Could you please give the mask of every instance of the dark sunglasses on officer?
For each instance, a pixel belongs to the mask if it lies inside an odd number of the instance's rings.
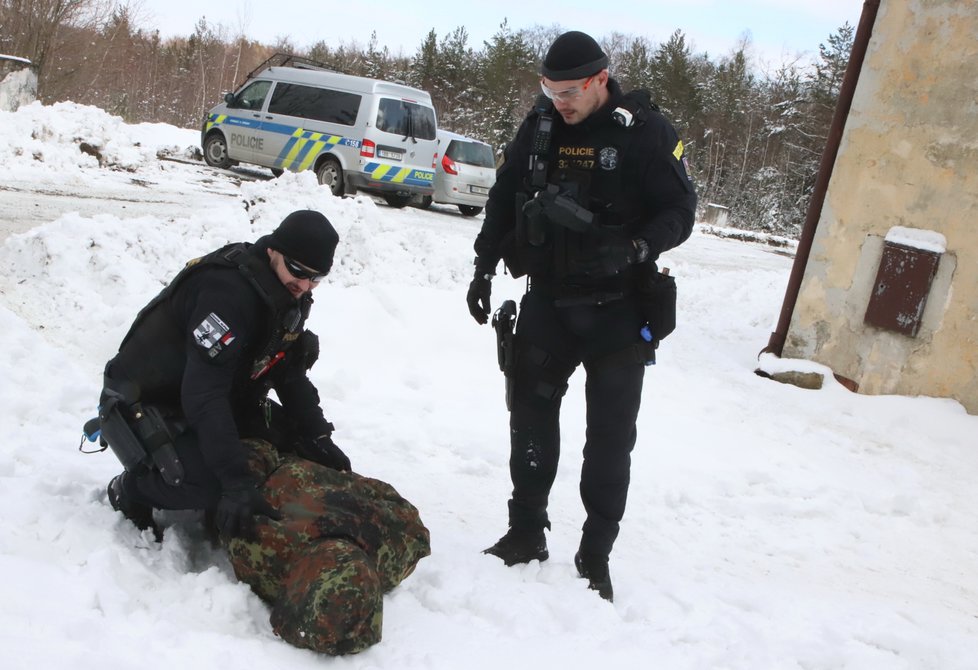
[[[299,280],[308,280],[314,283],[319,283],[326,275],[315,271],[303,265],[283,254],[282,258],[287,271],[295,278]]]

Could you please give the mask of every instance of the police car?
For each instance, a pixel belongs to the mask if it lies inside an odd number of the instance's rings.
[[[285,171],[314,170],[320,183],[329,187],[335,195],[353,194],[361,190],[381,195],[391,206],[402,207],[415,197],[430,197],[434,191],[434,170],[437,145],[435,112],[428,92],[395,83],[337,73],[291,55],[277,54],[256,69],[238,90],[225,94],[224,101],[205,114],[200,141],[206,163],[223,169],[239,162],[267,167],[277,175]]]

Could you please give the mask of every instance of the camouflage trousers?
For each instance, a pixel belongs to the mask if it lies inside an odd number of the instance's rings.
[[[429,532],[420,519],[417,509],[403,498],[389,484],[352,473],[339,472],[289,454],[281,454],[270,444],[259,439],[242,440],[249,452],[249,467],[262,484],[262,494],[279,510],[283,518],[278,521],[257,517],[255,538],[236,538],[224,541],[237,577],[272,607],[270,620],[276,634],[292,645],[333,655],[358,653],[381,640],[384,593],[395,587],[412,572],[420,559],[430,554]]]

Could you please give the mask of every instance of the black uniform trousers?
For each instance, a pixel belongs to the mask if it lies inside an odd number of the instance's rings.
[[[586,372],[586,432],[580,490],[586,514],[581,544],[582,551],[602,555],[610,554],[624,513],[630,477],[630,454],[636,442],[636,420],[640,405],[645,366],[637,349],[642,321],[635,299],[627,296],[606,304],[556,302],[552,290],[533,287],[523,298],[515,335],[516,369],[514,373],[510,423],[511,433],[510,471],[514,487],[509,506],[511,527],[528,529],[549,527],[547,512],[548,497],[557,472],[560,449],[559,413],[568,378],[582,362]]]
[[[221,485],[218,479],[206,465],[200,450],[196,433],[192,430],[188,430],[174,439],[174,447],[184,469],[184,477],[179,486],[171,486],[165,482],[160,472],[155,468],[143,467],[126,477],[126,494],[135,502],[159,509],[174,510],[201,509],[215,509],[221,496]]]

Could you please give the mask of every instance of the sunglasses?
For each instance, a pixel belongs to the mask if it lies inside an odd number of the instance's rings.
[[[315,283],[320,282],[327,274],[320,274],[300,264],[287,256],[283,255],[283,262],[288,272],[295,278],[301,280],[305,279]]]
[[[558,91],[551,89],[545,85],[541,78],[541,90],[545,96],[552,100],[561,101],[570,101],[579,98],[588,88],[595,75],[591,75],[586,79],[582,86],[576,86],[569,89]]]

